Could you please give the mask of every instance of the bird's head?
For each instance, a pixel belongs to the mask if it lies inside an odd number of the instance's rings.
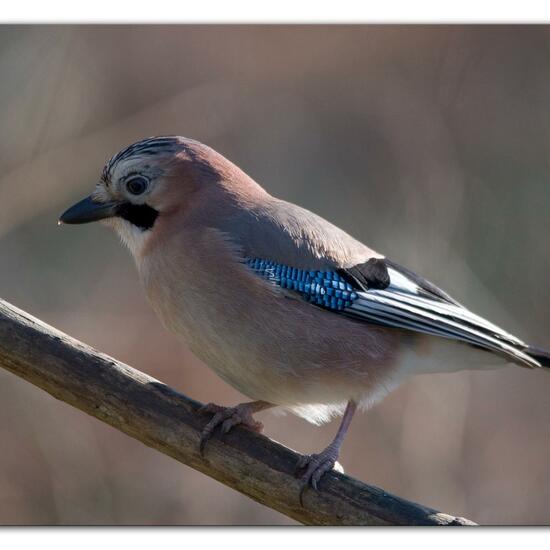
[[[240,184],[252,181],[229,161],[208,147],[196,141],[177,136],[149,138],[139,141],[120,151],[107,162],[93,192],[64,212],[59,219],[60,224],[81,224],[100,220],[114,228],[124,242],[134,254],[139,252],[155,232],[160,220],[176,217],[192,204],[195,193],[206,188],[221,188],[233,185],[236,180]]]

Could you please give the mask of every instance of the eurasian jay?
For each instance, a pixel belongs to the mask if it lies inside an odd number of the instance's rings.
[[[335,415],[344,415],[334,440],[321,453],[303,456],[296,468],[303,472],[304,488],[311,484],[315,489],[323,474],[334,467],[344,437],[357,407],[366,409],[392,391],[407,374],[452,371],[513,363],[530,368],[550,367],[550,353],[528,345],[464,307],[433,284],[373,250],[314,213],[274,197],[222,155],[197,141],[177,136],[147,138],[125,148],[108,161],[92,194],[67,210],[60,218],[61,224],[85,223],[100,220],[114,228],[133,256],[147,296],[164,325],[186,341],[192,351],[228,383],[254,401],[227,408],[209,404],[203,410],[213,414],[202,435],[200,450],[218,425],[224,434],[239,423],[258,431],[263,427],[251,414],[277,405],[314,423],[326,422]]]

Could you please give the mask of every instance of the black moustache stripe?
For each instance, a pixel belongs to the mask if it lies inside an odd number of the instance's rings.
[[[159,214],[157,210],[145,204],[141,205],[136,205],[126,202],[117,207],[117,216],[129,222],[143,230],[147,230],[152,228]]]

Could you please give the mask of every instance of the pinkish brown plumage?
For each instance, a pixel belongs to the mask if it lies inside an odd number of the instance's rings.
[[[114,228],[130,249],[150,302],[164,325],[187,342],[192,351],[228,383],[255,401],[231,409],[209,408],[215,415],[205,430],[204,442],[218,424],[225,430],[240,422],[259,430],[259,424],[252,419],[251,413],[277,405],[314,422],[323,422],[346,411],[336,438],[323,452],[303,459],[304,479],[315,486],[323,473],[334,466],[343,437],[357,406],[366,408],[391,391],[407,373],[439,372],[512,363],[535,367],[548,364],[547,356],[470,312],[427,281],[394,264],[330,223],[307,210],[273,197],[231,162],[205,145],[178,136],[145,139],[116,154],[107,165],[93,195],[66,212],[60,220],[70,224],[102,219]]]

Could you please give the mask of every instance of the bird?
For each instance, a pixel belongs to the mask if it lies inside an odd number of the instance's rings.
[[[65,211],[58,220],[62,224],[79,224],[98,221],[114,229],[131,253],[148,300],[164,326],[186,342],[191,351],[225,381],[251,400],[228,408],[210,402],[200,410],[209,416],[199,439],[200,453],[216,429],[225,434],[238,424],[260,433],[264,426],[253,417],[254,413],[278,407],[317,425],[342,416],[335,438],[319,453],[301,455],[295,470],[302,483],[300,498],[309,486],[318,491],[321,478],[336,466],[342,443],[356,411],[371,408],[410,375],[497,367],[512,364],[533,369],[550,368],[550,352],[524,342],[476,314],[429,281],[374,250],[311,211],[273,196],[226,157],[196,140],[178,136],[154,136],[136,142],[109,158],[91,194]]]

